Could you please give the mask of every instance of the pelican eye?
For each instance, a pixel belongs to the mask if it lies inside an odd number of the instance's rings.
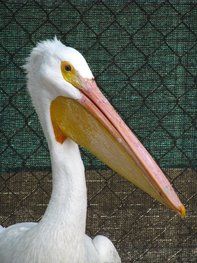
[[[68,61],[62,61],[61,64],[61,72],[64,79],[75,87],[78,87],[79,86],[79,82],[78,75],[75,69],[72,64]]]
[[[65,71],[67,71],[67,72],[71,71],[71,65],[67,64],[69,65],[65,65]]]

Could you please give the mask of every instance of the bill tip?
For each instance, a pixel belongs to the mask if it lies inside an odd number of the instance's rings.
[[[185,218],[186,216],[186,210],[184,206],[185,205],[181,205],[179,209],[179,212],[182,218]]]

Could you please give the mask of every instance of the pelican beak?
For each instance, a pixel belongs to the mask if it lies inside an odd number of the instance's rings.
[[[61,96],[52,101],[51,106],[51,117],[56,138],[61,143],[68,137],[87,149],[103,162],[116,172],[160,202],[185,217],[185,208],[181,202],[167,179],[162,171],[148,152],[133,133],[124,122],[109,102],[100,91],[95,81],[80,78],[80,86],[76,87],[81,91],[81,99],[77,100],[72,99]]]

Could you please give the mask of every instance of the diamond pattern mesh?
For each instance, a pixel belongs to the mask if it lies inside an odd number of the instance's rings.
[[[197,262],[196,219],[196,199],[197,135],[196,131],[197,97],[196,78],[197,54],[196,46],[197,30],[197,1],[112,1],[58,0],[54,1],[0,0],[0,55],[1,59],[0,76],[1,80],[0,107],[1,118],[0,137],[0,223],[5,226],[22,221],[39,220],[45,211],[51,192],[50,160],[47,145],[37,118],[26,90],[25,74],[21,66],[25,63],[25,58],[38,41],[51,38],[55,35],[65,43],[77,48],[86,58],[103,92],[107,96],[126,122],[132,128],[166,173],[187,207],[188,215],[185,220],[182,220],[147,196],[120,178],[85,150],[81,149],[83,159],[87,169],[88,205],[87,233],[93,236],[99,233],[105,234],[114,241],[124,262]]]

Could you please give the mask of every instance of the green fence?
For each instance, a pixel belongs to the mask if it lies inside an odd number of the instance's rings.
[[[0,76],[1,80],[0,107],[1,138],[0,145],[0,196],[1,200],[0,213],[1,223],[5,225],[23,220],[38,220],[43,213],[50,195],[50,160],[46,142],[26,89],[25,73],[21,66],[25,63],[25,59],[38,41],[52,38],[56,35],[62,42],[79,50],[86,57],[99,85],[104,93],[165,171],[188,208],[188,217],[182,221],[131,186],[117,177],[89,153],[82,149],[82,156],[88,171],[89,203],[88,230],[92,235],[101,232],[111,237],[119,249],[124,262],[196,262],[195,255],[197,240],[194,242],[196,227],[196,201],[197,134],[196,130],[197,110],[197,41],[197,2],[184,0],[174,1],[84,1],[80,0],[56,1],[0,0],[0,55],[1,59]],[[106,198],[111,198],[110,205],[105,203]],[[106,208],[111,207],[110,213]],[[168,237],[168,228],[171,232]],[[137,241],[131,236],[136,236]],[[99,208],[95,209],[95,203]]]

